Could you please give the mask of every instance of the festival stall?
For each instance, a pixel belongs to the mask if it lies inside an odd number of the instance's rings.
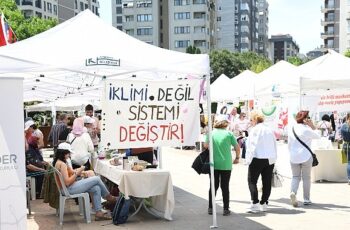
[[[199,112],[192,112],[191,108],[183,106],[182,102],[190,101],[199,102],[200,80],[205,79],[209,87],[209,56],[205,54],[192,55],[168,50],[144,43],[132,37],[105,23],[91,12],[87,10],[47,31],[28,39],[9,45],[0,48],[0,96],[7,100],[1,100],[0,106],[7,109],[0,118],[0,138],[2,142],[0,146],[1,159],[0,164],[0,194],[3,198],[1,204],[0,227],[6,229],[19,228],[24,229],[26,225],[25,190],[25,169],[23,129],[23,101],[29,99],[36,99],[52,101],[71,95],[87,94],[98,91],[101,97],[103,90],[112,94],[104,94],[104,100],[114,98],[114,103],[120,90],[118,79],[128,89],[133,87],[132,83],[123,80],[135,81],[135,85],[142,84],[158,94],[144,96],[151,101],[151,96],[158,96],[157,103],[161,103],[159,96],[162,92],[165,99],[161,102],[167,104],[167,98],[173,98],[170,85],[166,92],[154,91],[156,87],[154,83],[159,79],[163,82],[180,79],[191,79],[191,83],[186,81],[176,82],[177,88],[186,89],[187,85],[196,86],[197,90],[189,93],[175,106],[179,106],[176,118],[185,119],[184,112],[199,122]],[[195,133],[197,129],[193,123],[190,128],[183,126],[183,142],[177,138],[174,144],[182,145],[192,141],[192,136],[187,136],[189,128]],[[159,123],[171,120],[171,115],[164,120],[159,118],[143,120],[144,122]],[[180,134],[181,126],[177,131],[172,125],[166,134],[175,136]],[[172,144],[170,138],[168,142],[156,142],[159,146]],[[214,226],[216,226],[216,215],[213,215]],[[112,84],[115,88],[111,90],[108,84]],[[149,146],[149,142],[144,142],[145,147]],[[133,140],[129,139],[130,148]],[[141,93],[136,89],[135,95]],[[136,83],[139,79],[143,82]],[[129,145],[125,142],[124,147]],[[208,86],[208,96],[210,91]]]

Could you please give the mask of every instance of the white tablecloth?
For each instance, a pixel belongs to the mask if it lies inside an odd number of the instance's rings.
[[[116,166],[110,165],[109,161],[105,160],[98,160],[95,168],[95,172],[105,177],[115,183],[119,185],[119,190],[127,197],[132,196],[140,198],[146,198],[151,197],[152,201],[152,205],[153,211],[155,211],[166,219],[172,220],[171,216],[174,209],[175,202],[174,201],[174,195],[172,181],[170,173],[166,170],[156,169],[146,169],[140,172],[131,170],[129,171],[123,170],[121,166]]]
[[[338,149],[332,149],[328,150],[313,150],[313,151],[316,155],[319,162],[318,166],[312,168],[311,177],[312,182],[318,181],[319,180],[323,180],[335,182],[347,182],[347,164],[342,164],[340,150]]]

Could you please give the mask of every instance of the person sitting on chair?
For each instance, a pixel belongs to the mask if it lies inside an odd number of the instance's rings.
[[[62,143],[58,145],[56,154],[53,163],[54,167],[61,173],[65,184],[70,194],[77,194],[81,193],[88,192],[93,194],[93,199],[94,211],[96,212],[95,217],[95,221],[104,220],[110,220],[112,217],[102,211],[101,198],[102,197],[110,202],[116,202],[116,197],[112,196],[99,176],[92,176],[85,179],[76,180],[78,176],[84,176],[85,173],[84,168],[86,167],[82,166],[74,170],[66,164],[72,152],[70,144],[66,143]],[[62,187],[60,183],[58,187]],[[89,175],[85,175],[86,177]]]

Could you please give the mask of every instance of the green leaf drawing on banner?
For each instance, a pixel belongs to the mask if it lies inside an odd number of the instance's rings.
[[[271,106],[270,106],[262,108],[262,113],[266,116],[271,116],[276,111],[276,107],[277,106],[273,105]]]

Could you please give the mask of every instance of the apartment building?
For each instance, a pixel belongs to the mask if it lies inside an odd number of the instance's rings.
[[[292,36],[288,34],[284,34],[282,35],[272,35],[270,39],[269,40],[269,58],[275,63],[281,60],[283,60],[287,61],[289,57],[297,56],[299,53],[299,47],[295,41],[294,41]]]
[[[203,54],[209,52],[211,39],[210,32],[211,20],[210,5],[207,0],[112,0],[112,25],[132,36],[142,41],[164,48],[185,52],[188,46],[194,46],[200,49]]]
[[[265,0],[258,0],[258,42],[257,40],[258,46],[257,53],[258,53],[266,57],[268,57],[268,33],[269,29],[268,25],[269,21],[269,5],[267,1]]]
[[[94,13],[99,16],[99,4],[98,0],[15,0],[16,4],[23,13],[26,18],[35,16],[46,19],[49,18],[56,18],[60,23],[73,17],[80,12],[86,9],[90,9]]]
[[[253,51],[258,52],[258,38],[259,26],[261,27],[261,53],[264,53],[267,44],[268,28],[267,30],[268,16],[268,5],[265,0],[218,0],[217,3],[217,48],[222,49],[227,49],[231,51],[236,51],[240,52]],[[259,11],[260,9],[262,13],[260,18]],[[261,23],[258,22],[261,17]]]
[[[332,49],[340,53],[344,53],[348,49],[350,49],[350,0],[324,0],[324,5],[320,8],[323,15],[323,19],[321,20],[321,24],[324,30],[321,34],[321,39],[322,37],[324,45],[322,50],[325,51],[328,49]]]

